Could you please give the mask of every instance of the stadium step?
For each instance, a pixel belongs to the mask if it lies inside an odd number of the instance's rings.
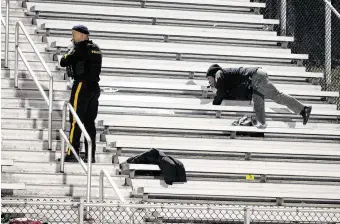
[[[146,5],[144,2],[144,7],[149,8],[163,8],[167,9],[171,8],[176,9],[182,9],[180,8],[195,10],[218,11],[224,12],[227,11],[233,11],[241,13],[248,13],[253,14],[252,8],[261,8],[265,7],[265,4],[261,3],[240,2],[240,1],[235,2],[231,1],[225,1],[221,2],[217,1],[214,1],[209,4],[198,4],[197,5],[198,1],[194,2],[180,1],[148,1]],[[65,3],[80,4],[94,5],[98,4],[106,6],[122,6],[137,7],[141,7],[141,3],[134,1],[115,1],[103,0],[97,1],[89,0],[91,1],[77,0],[78,1],[70,0],[63,0],[59,2]],[[50,1],[51,2],[55,2],[50,0],[45,1],[46,2]],[[40,1],[35,0],[36,3]]]
[[[4,79],[12,79],[14,78],[15,70],[13,69],[6,68],[2,68],[1,73],[1,78]],[[36,71],[34,72],[38,80],[49,80],[49,77],[46,71]],[[64,74],[62,71],[58,70],[54,71],[51,71],[52,77],[53,75],[54,80],[64,80]],[[28,71],[29,70],[18,70],[18,77],[20,78],[24,78],[31,79],[32,77]]]
[[[59,151],[54,151],[44,150],[38,151],[16,150],[2,150],[2,158],[5,159],[15,159],[16,163],[17,161],[42,162],[48,162],[59,161],[57,160],[61,158],[61,152]],[[114,154],[115,153],[105,152],[106,153],[100,152],[96,152],[96,162],[99,163],[108,163],[106,164],[112,163],[112,158]]]
[[[60,173],[60,163],[58,162],[34,162],[24,161],[26,162],[19,161],[15,161],[15,166],[10,166],[2,167],[2,171],[3,173],[14,172],[26,173],[26,172],[39,174],[40,173],[48,173],[53,174]],[[103,169],[107,170],[111,175],[116,175],[118,167],[111,163],[96,163],[92,165],[92,171],[94,175],[99,175],[100,171]],[[69,162],[65,163],[65,173],[70,174],[85,174],[85,172],[79,163],[67,163]]]
[[[13,16],[22,17],[26,14],[25,13],[24,9],[20,8],[13,8],[15,9],[10,9],[10,15]],[[2,9],[2,15],[7,15],[6,14],[6,10],[4,9]],[[14,20],[11,19],[10,22],[10,24],[14,24]],[[26,25],[29,25],[27,22]],[[2,16],[4,17],[6,16]]]
[[[2,118],[2,128],[9,129],[19,128],[25,130],[32,129],[40,129],[40,130],[48,128],[48,119],[38,119],[30,118],[18,119],[14,120],[11,118]],[[298,118],[289,122],[277,120],[268,118],[268,125],[278,127],[283,127],[281,128],[287,127],[304,128],[306,127],[299,123],[302,122]],[[308,124],[308,128],[315,129],[327,129],[340,130],[340,126],[337,124],[310,121]],[[61,120],[54,120],[52,123],[52,128],[57,130],[61,128]],[[223,119],[223,122],[232,124],[236,118],[227,117]],[[101,120],[106,115],[99,113],[97,119],[97,121]],[[68,121],[66,124],[66,131],[71,127]]]
[[[13,150],[18,150],[31,152],[34,151],[44,151],[48,150],[48,140],[30,139],[24,140],[26,139],[18,139],[12,138],[14,139],[3,139],[1,144],[2,148],[8,151]],[[60,151],[61,147],[61,140],[52,140],[52,151]],[[96,144],[97,147],[96,152],[102,152],[106,151],[106,142],[103,142],[97,141]],[[81,144],[83,144],[83,140],[81,138]]]
[[[2,136],[2,139],[18,139],[31,140],[29,139],[36,140],[47,140],[48,138],[48,130],[46,129],[6,129],[2,128],[1,132]],[[52,132],[52,139],[60,139],[60,137],[59,130],[55,129],[53,129]]]
[[[28,26],[33,25],[32,22],[33,21],[32,18],[26,16],[19,11],[17,12],[16,13],[17,16],[14,18],[10,16],[9,23],[10,21],[10,25],[14,25],[18,22],[16,21],[20,21],[26,26],[24,27]]]
[[[40,94],[39,90],[27,90],[10,88],[8,89],[3,89],[1,90],[2,98],[17,98],[21,99],[30,98],[43,99],[41,93]],[[70,96],[70,91],[57,91],[55,92],[54,93],[54,99],[57,100],[68,100]],[[48,92],[45,93],[48,95]]]
[[[28,39],[27,38],[23,33],[23,31],[22,33],[20,29],[19,38],[19,43],[28,43]],[[32,42],[38,43],[40,42],[41,43],[43,39],[42,36],[32,35],[30,35],[30,38],[34,41]],[[15,38],[15,33],[9,32],[9,40],[13,40],[14,42]],[[4,44],[5,38],[5,33],[1,33],[1,39]]]
[[[4,173],[2,176],[2,182],[8,183],[13,182],[17,182],[21,181],[27,184],[41,184],[60,185],[64,184],[73,185],[86,185],[87,181],[87,176],[84,174],[79,174],[57,173],[52,174],[50,173],[31,173],[27,172],[27,173],[14,172],[12,173]],[[125,177],[122,175],[118,175],[116,176],[112,175],[111,177],[117,184],[121,186],[125,184]],[[99,186],[99,175],[92,175],[92,184]],[[104,177],[104,183],[106,187],[109,187],[109,181]]]
[[[27,129],[47,129],[48,127],[48,120],[38,119],[40,118],[34,119],[19,119],[7,118],[9,119],[3,118],[2,121],[2,128],[8,129],[12,128]],[[61,127],[61,120],[57,120],[52,122],[52,128],[55,129],[60,129]],[[66,125],[69,126],[69,124]]]
[[[26,118],[33,119],[48,119],[48,110],[42,110],[36,109],[25,108],[17,109],[19,108],[14,109],[4,108],[1,112],[2,118],[23,119],[28,119]],[[62,115],[62,111],[60,110],[53,110],[52,113],[53,120],[60,121],[61,121]],[[46,104],[46,109],[47,109],[47,105]]]
[[[38,57],[35,53],[25,52],[24,55],[30,62],[29,64],[31,65],[32,61],[33,60],[40,61]],[[53,54],[47,53],[40,53],[40,54],[45,61],[52,61],[53,57]],[[15,59],[15,52],[13,51],[9,51],[8,56],[8,60],[10,61],[14,61]],[[3,58],[5,57],[5,53],[3,50],[1,53],[1,58]],[[21,61],[21,58],[19,58],[19,61]]]
[[[63,184],[59,185],[37,184],[27,184],[25,190],[13,190],[13,196],[27,195],[44,196],[44,197],[49,196],[71,196],[75,198],[86,197],[86,189],[87,189],[86,185],[71,185]],[[111,186],[109,187],[105,187],[104,192],[104,197],[108,199],[118,199],[114,191]],[[131,193],[130,187],[119,187],[120,191],[125,198],[129,198]],[[92,184],[91,192],[92,198],[99,198],[99,187]]]
[[[33,52],[33,50],[30,44],[25,42],[23,43],[19,43],[19,46],[22,51],[24,54],[27,53]],[[46,47],[47,47],[46,43],[39,42],[41,43],[35,43],[35,46],[37,50],[41,53],[41,52],[45,52]],[[9,49],[14,49],[11,51],[14,51],[15,47],[15,43],[13,42],[9,42]],[[3,41],[1,44],[3,50],[5,45]],[[9,66],[14,68],[13,66],[14,64],[11,66]],[[33,66],[32,69],[35,69]]]
[[[31,37],[35,37],[33,36],[36,35],[36,26],[32,25],[25,25],[25,28],[28,34],[30,34]],[[10,23],[9,29],[9,33],[14,35],[15,33],[15,23]],[[22,32],[23,31],[20,31],[20,35]],[[4,39],[1,40],[4,41]]]

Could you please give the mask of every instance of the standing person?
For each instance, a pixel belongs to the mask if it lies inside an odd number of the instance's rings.
[[[312,107],[304,105],[294,98],[277,90],[277,89],[269,79],[266,71],[258,67],[242,68],[244,67],[234,68],[221,68],[218,64],[214,64],[209,67],[206,76],[209,82],[210,86],[217,89],[216,95],[213,102],[213,105],[220,105],[226,96],[241,100],[253,100],[255,113],[257,122],[256,126],[259,128],[266,128],[265,107],[265,97],[270,99],[279,104],[284,105],[297,114],[301,115],[303,119],[303,124],[306,125],[312,110]]]
[[[67,67],[68,76],[74,79],[70,100],[70,102],[80,119],[83,123],[92,141],[92,162],[95,163],[96,137],[96,132],[95,121],[98,111],[98,99],[100,95],[100,88],[98,83],[100,79],[99,76],[101,72],[102,60],[102,56],[100,48],[89,39],[89,32],[87,27],[82,25],[77,25],[72,28],[72,37],[73,47],[60,59],[60,67]],[[70,112],[70,121],[71,125],[69,138],[70,142],[79,155],[81,130]],[[65,160],[67,162],[77,162],[77,161],[69,148]],[[85,138],[85,150],[87,156],[88,146],[87,142]],[[87,157],[85,157],[85,162],[87,162]]]

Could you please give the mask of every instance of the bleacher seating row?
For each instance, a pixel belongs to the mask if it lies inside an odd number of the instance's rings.
[[[104,89],[107,87],[122,89],[128,89],[131,91],[146,90],[163,91],[177,91],[185,93],[188,95],[203,95],[204,92],[208,93],[212,91],[207,88],[207,81],[189,81],[181,79],[176,80],[174,79],[168,82],[161,79],[155,78],[145,78],[123,77],[110,77],[109,80],[105,80],[100,81],[100,86]],[[307,85],[276,84],[279,90],[292,95],[303,97],[338,97],[340,93],[329,91],[322,91],[319,86]],[[28,88],[34,88],[35,83],[29,80],[21,79],[20,82],[21,87]],[[67,90],[66,81],[56,81],[54,86],[56,90]],[[47,81],[41,83],[46,86]]]
[[[248,27],[261,27],[264,25],[275,25],[279,24],[279,20],[269,19],[264,19],[262,15],[230,13],[187,11],[159,9],[138,8],[116,7],[108,7],[88,5],[73,5],[72,9],[68,7],[65,7],[65,4],[56,4],[54,3],[46,4],[38,2],[27,2],[26,5],[29,10],[33,12],[39,12],[39,16],[45,16],[55,17],[59,14],[63,14],[65,18],[80,18],[84,15],[86,15],[88,19],[99,18],[108,19],[112,21],[122,19],[130,21],[146,22],[150,24],[174,24],[207,25],[215,25],[222,26],[231,25],[245,28]],[[96,16],[92,17],[92,12],[96,12]]]
[[[111,23],[107,23],[75,21],[41,19],[37,19],[36,21],[38,29],[38,33],[50,35],[56,34],[59,35],[66,35],[69,29],[68,27],[72,27],[76,23],[81,23],[87,26],[91,31],[91,36],[96,38],[125,37],[155,40],[162,40],[166,42],[172,42],[189,40],[203,42],[207,44],[222,43],[236,43],[272,45],[276,46],[279,43],[288,43],[294,41],[293,37],[278,36],[274,31],[224,29],[209,28],[177,27],[146,25]]]
[[[68,3],[72,2],[72,4],[90,4],[111,5],[113,6],[118,5],[122,5],[142,7],[147,7],[145,8],[154,7],[162,7],[167,8],[172,6],[178,8],[180,7],[189,9],[192,7],[195,9],[210,9],[212,8],[218,10],[229,10],[242,11],[246,11],[250,12],[251,9],[258,8],[265,8],[265,3],[254,2],[242,1],[227,1],[213,0],[208,2],[200,0],[189,1],[177,0],[149,0],[146,2],[141,2],[137,0],[115,1],[102,0],[98,1],[88,0],[62,0],[58,2]],[[25,2],[39,2],[39,0],[28,0]],[[54,0],[46,0],[45,2],[49,1],[50,2],[54,3]]]
[[[142,151],[151,148],[156,148],[174,153],[178,153],[182,152],[187,154],[202,155],[227,155],[233,153],[239,153],[246,158],[251,159],[251,154],[259,155],[284,156],[296,156],[302,159],[326,157],[335,160],[339,159],[340,153],[338,149],[338,144],[330,143],[302,142],[290,142],[289,148],[287,147],[288,141],[272,141],[232,139],[221,139],[172,137],[152,136],[146,136],[138,135],[134,136],[113,134],[110,135],[105,135],[106,146],[106,150],[112,149],[116,151],[118,155],[135,151]],[[258,147],[254,147],[255,144]]]

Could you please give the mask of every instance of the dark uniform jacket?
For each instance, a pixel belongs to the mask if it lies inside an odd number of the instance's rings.
[[[82,82],[99,82],[100,79],[99,76],[101,72],[102,56],[100,48],[90,40],[86,40],[84,41],[78,42],[74,44],[73,48],[68,51],[62,58],[60,62],[61,67],[67,67],[67,72],[69,77],[72,77],[75,81]]]
[[[251,100],[252,96],[252,92],[251,81],[252,75],[257,72],[258,68],[259,67],[247,68],[240,67],[240,68],[223,68],[219,78],[217,78],[216,87],[217,91],[212,105],[220,105],[224,99],[241,100]]]
[[[171,185],[175,182],[187,182],[186,176],[186,172],[183,164],[178,160],[173,158],[173,157],[165,155],[164,153],[156,149],[151,150],[136,156],[132,157],[127,160],[127,163],[140,164],[151,164],[158,165],[162,172],[164,176],[164,180],[166,184]]]

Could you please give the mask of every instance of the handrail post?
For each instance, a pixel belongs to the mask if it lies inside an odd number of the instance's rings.
[[[86,140],[87,140],[88,144],[88,152],[87,159],[88,157],[87,164],[88,162],[87,171],[87,202],[90,203],[91,197],[91,184],[92,166],[92,141],[89,135],[81,121],[77,115],[77,114],[73,107],[70,103],[67,103],[67,107],[68,107],[73,116],[73,119],[75,119],[80,129],[82,130]],[[87,211],[86,217],[88,218],[89,216],[89,207],[88,205],[86,209]]]
[[[60,167],[60,172],[64,173],[64,169],[65,153],[66,149],[65,145],[65,141],[64,138],[61,138],[61,150]],[[63,104],[62,117],[62,131],[65,131],[66,121],[66,117],[68,101],[65,101],[64,106]]]
[[[104,182],[103,184],[104,178],[104,174],[103,170],[100,171],[99,182],[99,202],[102,203],[103,203],[104,193]],[[100,210],[100,223],[103,223],[103,208],[101,205]]]
[[[18,88],[18,68],[19,52],[19,27],[18,22],[15,27],[15,65],[14,84],[15,88]]]
[[[79,221],[78,219],[79,223],[79,224],[83,224],[84,222],[84,207],[82,199],[79,204],[79,215],[78,213],[79,217]]]
[[[52,150],[52,121],[53,103],[53,77],[51,76],[49,80],[49,109],[48,114],[49,112],[48,121],[48,149],[51,150]]]
[[[91,184],[92,166],[92,141],[89,137],[89,139],[87,139],[88,145],[88,153],[87,158],[88,156],[87,163],[88,167],[87,168],[87,202],[90,203],[91,197]],[[90,206],[87,206],[86,211],[86,218],[89,219],[90,211]],[[85,137],[87,135],[88,137],[88,133],[86,131],[84,134]],[[86,130],[85,128],[84,130]]]
[[[250,209],[247,207],[245,207],[244,210],[244,224],[250,224]]]
[[[91,194],[91,182],[92,166],[92,141],[91,139],[87,139],[88,145],[88,156],[87,154],[88,158],[87,161],[88,165],[87,170],[88,170],[87,179],[87,198],[88,202],[90,202]]]
[[[8,68],[8,62],[9,40],[9,14],[10,4],[9,0],[6,0],[6,25],[5,29],[6,27],[5,40],[5,68]]]
[[[104,171],[102,170],[100,171],[99,182],[99,200],[101,204],[103,202],[104,188],[103,190],[104,186],[103,182],[104,178]]]
[[[332,71],[331,69],[332,65],[332,55],[331,51],[332,41],[332,33],[331,35],[332,27],[332,22],[331,24],[332,17],[332,13],[331,8],[326,2],[325,5],[325,76],[326,86],[326,90],[330,91],[331,90],[330,88],[332,83],[332,79],[331,75]],[[329,0],[324,0],[327,1]]]

